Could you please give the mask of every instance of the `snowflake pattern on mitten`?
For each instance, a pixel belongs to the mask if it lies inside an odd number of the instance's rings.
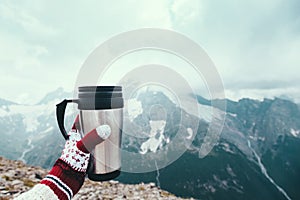
[[[81,140],[81,137],[79,133],[74,130],[73,130],[67,135],[69,135],[69,139],[66,142],[65,147],[60,158],[62,160],[66,162],[71,167],[75,170],[81,172],[85,172],[87,168],[90,155],[89,153],[86,153],[78,149],[77,144],[78,141]]]

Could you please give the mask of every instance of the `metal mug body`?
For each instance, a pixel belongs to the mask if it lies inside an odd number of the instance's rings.
[[[56,115],[59,128],[64,138],[68,140],[69,137],[65,129],[64,124],[65,110],[68,103],[74,103],[78,104],[80,125],[82,137],[94,129],[102,125],[108,125],[111,129],[111,135],[105,140],[96,146],[91,153],[89,164],[87,172],[88,176],[91,180],[100,181],[109,180],[115,178],[120,174],[121,164],[121,144],[123,120],[123,111],[124,103],[121,86],[82,86],[78,88],[78,99],[65,99],[60,103],[56,105]]]
[[[80,124],[82,137],[93,129],[101,125],[109,125],[111,129],[111,135],[104,141],[96,146],[94,150],[91,153],[89,164],[87,172],[89,179],[97,181],[101,181],[108,180],[112,179],[116,177],[120,174],[121,164],[121,140],[122,136],[123,116],[123,108],[119,108],[115,109],[91,110],[80,110]]]

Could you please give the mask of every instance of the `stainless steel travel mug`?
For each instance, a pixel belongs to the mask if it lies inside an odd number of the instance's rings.
[[[89,165],[87,172],[89,179],[96,181],[101,181],[113,179],[120,174],[121,164],[121,150],[120,152],[121,145],[123,121],[123,109],[124,103],[122,93],[122,87],[118,86],[84,86],[78,88],[78,99],[70,100],[65,100],[57,105],[57,119],[59,127],[66,140],[68,137],[64,127],[64,115],[66,106],[70,101],[78,104],[79,113],[80,131],[83,136],[93,129],[103,125],[108,125],[111,130],[111,135],[103,142],[97,145],[91,153]]]

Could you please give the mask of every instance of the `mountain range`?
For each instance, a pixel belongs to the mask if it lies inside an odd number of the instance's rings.
[[[169,147],[171,141],[176,137],[176,133],[180,132],[178,141],[187,149],[179,158],[164,168],[145,173],[134,173],[124,172],[116,179],[124,183],[156,182],[159,187],[180,196],[201,199],[300,199],[300,193],[297,187],[300,183],[300,110],[299,105],[291,101],[278,98],[270,99],[265,99],[261,101],[246,98],[235,101],[224,99],[208,100],[200,96],[195,96],[200,115],[196,115],[192,112],[181,107],[162,92],[152,91],[145,91],[130,100],[136,107],[133,112],[124,112],[124,132],[130,132],[130,135],[123,134],[122,143],[122,149],[139,154],[154,153]],[[68,93],[60,88],[45,96],[40,102],[34,105],[23,105],[0,99],[0,125],[1,131],[0,154],[9,159],[22,160],[28,164],[50,168],[59,156],[64,144],[64,140],[57,127],[55,113],[55,105],[65,98],[71,97],[73,93]],[[224,124],[215,124],[216,127],[224,125],[216,146],[203,158],[201,146],[205,143],[210,124],[219,115],[226,115]],[[76,114],[76,109],[68,108],[66,114],[66,127],[70,127],[73,119]],[[122,164],[130,166],[134,172],[135,165],[123,157]],[[211,106],[217,111],[217,115],[210,115]],[[222,106],[225,102],[227,106],[226,110]],[[147,135],[143,137],[136,137],[142,134]]]

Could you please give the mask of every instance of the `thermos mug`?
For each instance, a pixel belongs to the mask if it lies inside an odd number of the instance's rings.
[[[87,171],[89,179],[96,181],[103,181],[112,179],[116,177],[120,174],[121,166],[121,150],[120,152],[122,135],[123,117],[123,112],[124,102],[122,94],[122,86],[83,86],[78,88],[78,99],[69,100],[65,99],[61,103],[57,104],[56,115],[59,128],[65,139],[68,139],[68,135],[64,127],[64,117],[67,104],[71,102],[78,104],[79,114],[80,132],[82,136],[88,133],[93,129],[103,125],[108,125],[111,130],[111,135],[103,142],[95,146],[94,150],[91,153],[89,164]]]

